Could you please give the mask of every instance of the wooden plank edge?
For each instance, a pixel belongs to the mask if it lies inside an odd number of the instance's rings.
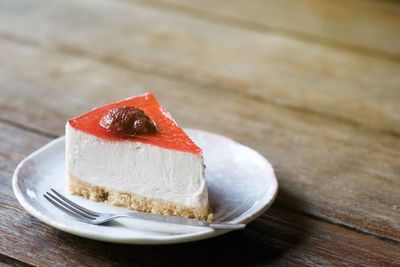
[[[27,263],[20,261],[19,260],[8,256],[0,253],[0,267],[7,266],[23,267],[34,266]]]
[[[168,3],[155,0],[116,0],[132,5],[140,5],[140,6],[177,14],[210,22],[243,29],[260,33],[267,33],[282,36],[291,39],[295,39],[311,43],[317,43],[323,46],[358,54],[374,57],[397,63],[400,63],[400,54],[390,52],[375,48],[347,43],[336,39],[332,39],[303,32],[295,31],[252,21],[242,19],[232,16],[218,14],[191,7],[173,3]]]
[[[56,47],[44,47],[39,43],[33,40],[0,32],[0,37],[19,44],[34,47],[40,49],[46,49],[58,53],[70,56],[83,58],[89,60],[130,71],[133,71],[153,76],[160,77],[164,79],[194,84],[206,90],[219,90],[223,92],[228,92],[237,96],[246,98],[263,104],[296,112],[311,116],[315,116],[335,122],[344,124],[351,127],[361,129],[372,132],[397,138],[400,138],[400,132],[372,127],[351,119],[314,110],[304,107],[281,103],[274,100],[258,94],[250,94],[236,90],[231,90],[230,88],[217,83],[201,80],[191,77],[183,76],[178,73],[165,70],[158,69],[148,65],[142,64],[132,64],[131,62],[122,60],[114,57],[101,55],[82,49],[76,47],[63,44]],[[5,118],[0,118],[0,119],[5,120]],[[34,130],[39,130],[37,129],[31,128]]]
[[[2,123],[16,128],[40,135],[45,137],[52,138],[57,138],[58,136],[58,135],[45,131],[42,130],[35,127],[28,126],[17,122],[11,121],[4,117],[3,118],[0,114],[0,123]]]
[[[390,242],[393,244],[400,244],[400,239],[396,238],[391,238],[385,235],[370,231],[366,228],[362,228],[355,224],[347,223],[343,220],[338,219],[333,217],[327,216],[322,213],[317,212],[312,210],[302,210],[294,209],[290,207],[285,204],[276,203],[275,205],[281,209],[305,216],[309,218],[318,220],[327,223],[334,225],[340,226],[349,230],[363,234],[369,235],[385,241]]]

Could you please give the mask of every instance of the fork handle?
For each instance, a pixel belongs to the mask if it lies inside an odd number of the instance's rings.
[[[209,227],[214,229],[235,230],[241,229],[245,228],[245,224],[221,223],[217,222],[215,223],[185,218],[184,217],[172,216],[154,214],[150,213],[138,212],[130,212],[125,214],[117,215],[119,217],[127,217],[145,220],[149,220],[154,221],[167,223],[184,225],[188,226],[192,226]]]
[[[244,229],[246,225],[244,224],[240,224],[222,223],[209,223],[209,225],[208,226],[214,229],[218,229],[233,230],[237,230]]]

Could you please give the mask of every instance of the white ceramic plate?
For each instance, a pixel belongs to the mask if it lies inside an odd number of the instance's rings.
[[[98,240],[121,243],[144,244],[158,244],[177,243],[198,240],[220,235],[229,232],[224,230],[215,230],[204,227],[192,227],[130,219],[119,219],[107,226],[86,224],[75,220],[57,209],[44,199],[43,194],[51,188],[54,188],[79,204],[94,210],[102,212],[119,213],[128,212],[123,208],[115,207],[107,204],[90,201],[78,196],[71,196],[66,192],[65,149],[65,137],[59,137],[30,155],[19,164],[13,176],[13,190],[18,200],[23,207],[34,216],[45,223],[63,231],[80,236]],[[206,176],[209,192],[210,203],[215,215],[215,221],[248,223],[264,212],[272,203],[277,193],[278,185],[272,167],[264,157],[255,151],[232,140],[216,134],[188,128],[187,133],[203,150],[206,167]]]

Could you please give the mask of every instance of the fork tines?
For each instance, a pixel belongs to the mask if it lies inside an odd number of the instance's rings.
[[[87,209],[73,202],[62,195],[52,188],[51,191],[46,192],[43,196],[53,205],[57,208],[69,215],[79,220],[87,222],[90,220],[95,220],[100,214],[94,211],[90,210]]]

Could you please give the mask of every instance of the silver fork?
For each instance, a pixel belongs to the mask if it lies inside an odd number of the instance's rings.
[[[213,223],[180,217],[174,216],[169,216],[140,212],[131,212],[123,214],[119,214],[101,213],[87,209],[75,203],[53,189],[50,191],[46,192],[43,196],[54,206],[62,211],[78,220],[86,223],[98,225],[118,218],[130,218],[176,224],[205,227],[209,227],[215,229],[235,230],[244,228],[245,224],[222,223],[224,222]]]

